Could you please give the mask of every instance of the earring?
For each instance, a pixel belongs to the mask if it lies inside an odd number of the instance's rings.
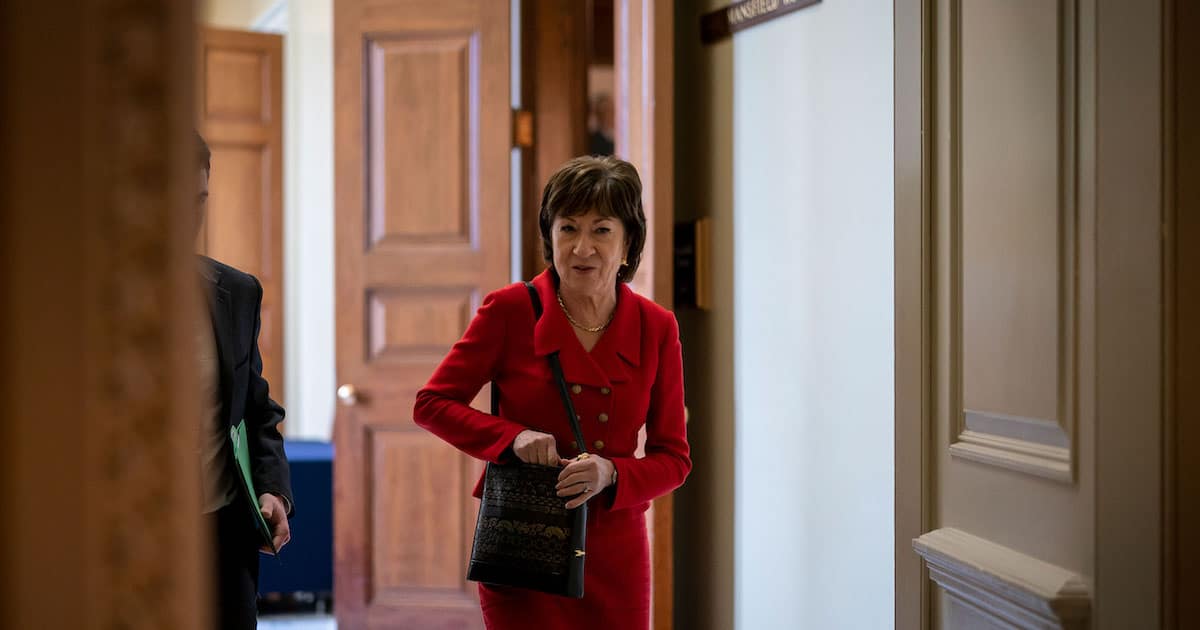
[[[621,266],[626,266],[628,265],[627,260],[623,258],[621,262]]]

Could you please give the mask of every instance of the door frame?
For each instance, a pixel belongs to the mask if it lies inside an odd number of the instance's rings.
[[[614,95],[616,153],[636,166],[641,176],[648,235],[639,271],[632,284],[635,289],[669,310],[673,308],[674,142],[674,5],[664,0],[616,0],[614,19]],[[673,493],[653,501],[649,525],[652,573],[652,627],[656,630],[670,630],[673,626],[674,583],[673,578]]]
[[[930,272],[931,214],[930,201],[931,147],[922,131],[932,128],[932,102],[926,98],[933,74],[932,35],[932,0],[895,0],[894,9],[894,302],[895,490],[894,505],[895,629],[900,630],[919,630],[930,626],[931,595],[927,570],[912,547],[912,541],[930,529],[932,514],[930,487],[933,430],[927,419],[931,416],[929,391],[932,380],[932,358],[927,350],[932,323]]]
[[[1200,523],[1200,473],[1200,464],[1195,457],[1200,428],[1196,412],[1200,407],[1200,393],[1194,385],[1200,358],[1195,336],[1179,324],[1193,320],[1200,311],[1200,257],[1196,246],[1200,239],[1200,197],[1197,186],[1188,176],[1200,168],[1200,152],[1194,107],[1200,100],[1200,70],[1185,62],[1200,51],[1195,35],[1200,26],[1200,11],[1179,0],[1165,0],[1163,21],[1164,55],[1163,137],[1165,238],[1164,243],[1164,379],[1164,462],[1163,628],[1177,629],[1192,627],[1200,620],[1200,603],[1184,594],[1194,591],[1198,577],[1187,573],[1185,568],[1200,565],[1200,546],[1180,533],[1195,530]]]
[[[6,89],[0,99],[0,182],[0,276],[6,287],[0,305],[0,387],[6,418],[0,429],[7,455],[0,478],[0,584],[0,627],[165,627],[198,630],[209,626],[207,531],[199,517],[199,468],[190,438],[200,425],[202,404],[195,383],[195,327],[203,308],[192,251],[192,224],[198,170],[192,125],[194,8],[192,2],[85,0],[68,4],[19,2],[0,4],[0,76]]]
[[[614,53],[615,59],[614,90],[616,153],[636,166],[643,181],[643,199],[646,210],[648,238],[634,287],[669,310],[673,305],[672,246],[673,242],[674,76],[674,16],[672,3],[661,0],[616,0],[614,26],[615,38]]]

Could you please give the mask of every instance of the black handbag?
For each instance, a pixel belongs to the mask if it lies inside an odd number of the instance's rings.
[[[556,495],[556,487],[561,468],[517,462],[501,464],[487,463],[481,501],[467,575],[467,579],[488,584],[517,587],[575,598],[583,598],[587,503],[571,510],[564,508],[565,499]],[[549,356],[549,362],[581,454],[585,445],[578,418],[569,395],[556,351]],[[542,313],[541,302],[533,285],[526,282],[537,321]],[[499,389],[492,382],[491,414],[499,415]]]

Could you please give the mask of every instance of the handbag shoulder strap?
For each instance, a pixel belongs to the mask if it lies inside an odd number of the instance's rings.
[[[526,281],[524,284],[529,294],[535,317],[535,323],[539,320],[543,312],[543,307],[539,296],[537,290],[531,282]]]
[[[578,417],[571,400],[557,351],[548,355],[548,361],[571,425],[580,453],[586,453],[586,443],[583,437]],[[524,284],[529,294],[535,316],[535,322],[540,319],[543,312],[543,307],[536,289],[531,282],[526,281]],[[499,415],[499,388],[493,380],[491,390],[491,415]]]

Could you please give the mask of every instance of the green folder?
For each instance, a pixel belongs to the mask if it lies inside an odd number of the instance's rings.
[[[256,527],[263,539],[274,555],[278,556],[278,551],[273,543],[273,536],[271,528],[263,516],[258,503],[258,494],[254,487],[251,474],[251,467],[245,421],[241,420],[236,426],[230,428],[230,436],[234,451],[235,459],[251,510],[255,517]]]

